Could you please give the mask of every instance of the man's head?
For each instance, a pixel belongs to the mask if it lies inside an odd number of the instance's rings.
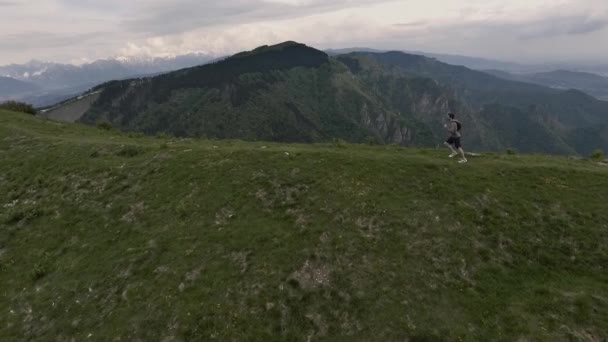
[[[451,112],[448,113],[448,118],[452,120],[455,118],[455,114]]]

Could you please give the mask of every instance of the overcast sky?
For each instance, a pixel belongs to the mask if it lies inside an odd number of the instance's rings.
[[[0,0],[0,65],[15,62],[20,63],[33,59],[63,62],[81,62],[114,56],[164,56],[199,52],[221,55],[293,39],[318,48],[370,47],[386,49],[415,50],[468,55],[520,62],[605,62],[608,58],[608,0],[273,0]]]

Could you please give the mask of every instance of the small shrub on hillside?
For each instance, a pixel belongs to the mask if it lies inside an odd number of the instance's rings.
[[[510,148],[506,150],[506,153],[509,155],[516,155],[517,153],[518,152],[514,149]]]
[[[39,262],[34,265],[34,267],[31,271],[31,278],[34,282],[35,281],[39,280],[45,277],[49,272],[48,266],[43,263]]]
[[[333,143],[334,147],[341,148],[346,148],[347,146],[347,142],[342,139],[333,139]]]
[[[111,123],[105,120],[101,120],[96,123],[97,128],[104,130],[108,130],[106,131],[112,130],[113,127]]]
[[[116,155],[122,157],[134,157],[144,152],[143,149],[137,146],[129,145],[125,145],[118,151]]]
[[[9,212],[7,217],[4,219],[4,223],[11,225],[16,224],[22,222],[27,222],[41,217],[47,214],[44,210],[36,208],[29,208],[25,209],[14,209]]]
[[[604,154],[603,150],[599,149],[597,150],[596,150],[591,154],[591,158],[595,160],[600,160],[604,159],[605,154]]]
[[[128,132],[128,137],[131,138],[142,138],[146,136],[143,133],[139,132],[130,132],[129,134]]]
[[[8,215],[4,221],[5,224],[14,224],[20,222],[26,218],[27,214],[25,211],[18,210],[14,210],[8,213]]]
[[[6,102],[0,103],[0,109],[2,109],[16,112],[20,112],[35,115],[36,111],[32,105],[26,103],[14,101],[8,101]]]
[[[378,140],[374,137],[369,136],[365,138],[365,143],[371,146],[378,145]]]

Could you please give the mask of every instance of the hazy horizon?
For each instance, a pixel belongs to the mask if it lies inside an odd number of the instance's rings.
[[[109,0],[102,3],[92,0],[40,0],[35,4],[22,0],[0,0],[0,48],[4,52],[0,57],[0,65],[37,60],[76,64],[118,56],[133,57],[141,56],[158,57],[199,53],[220,56],[288,40],[298,41],[319,49],[363,47],[387,50],[401,50],[467,56],[523,64],[605,63],[608,45],[600,43],[608,40],[608,2],[596,0],[513,0],[506,4],[502,1],[460,0],[447,4],[440,0],[428,0],[424,2],[385,0],[336,0],[329,4],[320,0],[228,0],[221,2],[186,0],[134,0],[127,3],[117,0]]]

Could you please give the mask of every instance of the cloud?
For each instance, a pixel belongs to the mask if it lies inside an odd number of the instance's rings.
[[[423,26],[426,26],[427,23],[423,21],[418,21],[414,22],[398,23],[392,24],[392,26],[400,28],[415,28]]]
[[[298,18],[306,16],[364,6],[375,5],[385,2],[392,2],[387,0],[335,0],[331,1],[321,0],[295,1],[281,0],[228,0],[207,2],[198,0],[150,1],[143,2],[139,1],[137,7],[138,16],[127,20],[123,23],[123,27],[129,31],[148,33],[160,35],[166,35],[186,32],[203,27],[209,27],[218,26],[227,27],[264,21],[271,21]]]
[[[508,2],[489,0],[476,2],[466,1],[470,6],[451,6],[448,2],[443,12],[436,11],[439,1],[424,0],[430,5],[423,10],[430,14],[423,16],[430,19],[423,19],[404,21],[397,17],[373,42],[380,48],[394,48],[470,55],[489,58],[510,59],[521,62],[566,59],[574,60],[591,59],[601,61],[602,55],[608,54],[608,45],[600,42],[608,41],[608,0],[555,0],[551,1],[529,0],[512,0]]]
[[[482,57],[523,60],[544,58],[592,58],[600,60],[608,54],[608,20],[608,1],[601,0],[368,0],[130,0],[0,0],[2,18],[0,26],[0,64],[34,58],[63,61],[119,55],[173,55],[194,52],[222,55],[287,40],[295,40],[320,48],[337,48],[359,46],[383,49],[398,49],[476,55]]]
[[[581,35],[601,30],[608,27],[608,15],[601,17],[595,17],[590,14],[584,15],[562,16],[549,18],[534,22],[529,23],[521,29],[522,33],[518,36],[522,39],[539,39],[564,35]]]
[[[85,44],[89,41],[103,36],[108,33],[100,32],[92,32],[77,34],[60,34],[45,32],[38,32],[34,31],[0,36],[0,49],[5,50],[21,50],[30,48],[34,45],[37,49],[46,48],[59,48],[71,46],[77,44]]]

